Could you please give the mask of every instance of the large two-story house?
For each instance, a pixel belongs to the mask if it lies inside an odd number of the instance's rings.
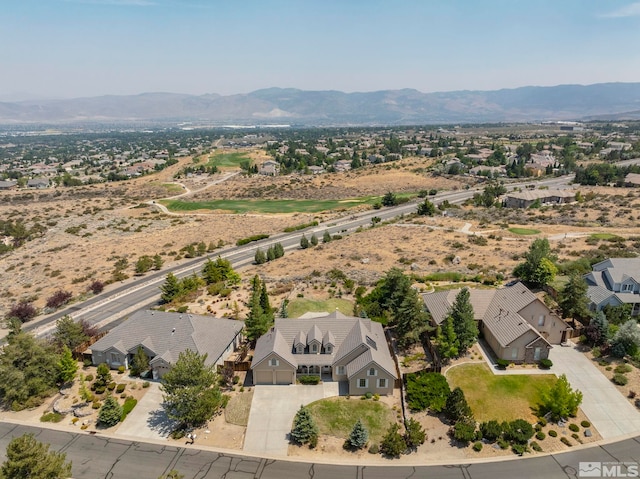
[[[337,311],[328,315],[311,318],[278,318],[272,328],[257,340],[252,366],[254,384],[295,384],[298,375],[320,375],[328,380],[348,382],[348,394],[353,395],[363,395],[369,392],[373,394],[387,395],[392,393],[397,375],[395,365],[390,353],[381,324],[368,319],[346,316]]]
[[[533,363],[547,358],[553,344],[559,344],[566,341],[572,328],[553,312],[527,288],[521,282],[509,287],[491,290],[479,289],[469,289],[470,301],[474,311],[474,318],[478,323],[479,330],[486,342],[498,358],[518,363]],[[433,326],[439,326],[448,316],[459,289],[422,294],[426,308],[430,313]]]
[[[592,272],[584,276],[588,286],[587,295],[590,300],[590,308],[594,311],[601,310],[605,305],[618,306],[624,304],[632,304],[632,316],[640,315],[640,258],[611,258],[593,265]]]

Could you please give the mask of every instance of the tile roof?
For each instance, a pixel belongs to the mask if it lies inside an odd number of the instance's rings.
[[[188,349],[203,354],[207,354],[206,364],[215,364],[233,340],[243,329],[243,323],[235,320],[188,314],[172,313],[150,310],[143,310],[135,313],[127,320],[114,328],[105,336],[91,346],[91,350],[95,352],[105,351],[113,347],[123,354],[130,352],[134,353],[139,345],[144,345],[157,356],[161,357],[171,364],[177,359],[180,353]]]

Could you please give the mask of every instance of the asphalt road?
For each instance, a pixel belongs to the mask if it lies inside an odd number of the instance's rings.
[[[107,329],[136,311],[159,305],[160,287],[163,283],[167,274],[171,272],[180,277],[200,272],[203,263],[209,258],[215,259],[220,256],[229,260],[236,270],[253,262],[256,250],[259,246],[265,251],[272,244],[280,242],[286,251],[298,248],[301,236],[305,234],[309,237],[314,233],[320,238],[326,230],[331,234],[354,232],[357,228],[371,226],[372,217],[377,217],[384,221],[415,212],[417,208],[417,200],[397,206],[373,210],[324,223],[312,228],[291,233],[281,233],[264,240],[252,243],[244,246],[227,248],[206,256],[195,258],[174,266],[141,277],[127,280],[118,286],[80,303],[75,304],[46,317],[40,318],[24,325],[23,330],[32,332],[37,336],[47,336],[53,332],[56,320],[68,314],[78,321],[85,320],[99,329]],[[481,186],[477,188],[443,192],[429,198],[437,205],[446,200],[453,204],[460,203],[470,198],[477,192],[483,190]],[[532,182],[522,182],[507,184],[508,189],[522,188],[528,185],[555,187],[565,185],[573,179],[572,175]]]
[[[178,469],[188,479],[286,479],[290,478],[335,479],[349,478],[362,479],[386,479],[415,478],[462,479],[530,478],[559,479],[576,478],[579,462],[640,462],[640,436],[610,444],[574,450],[558,454],[520,459],[514,456],[505,461],[449,465],[417,466],[399,466],[397,461],[389,460],[389,466],[341,465],[296,462],[258,458],[200,450],[191,446],[180,447],[115,439],[97,435],[73,433],[0,422],[0,461],[4,461],[6,447],[10,440],[25,433],[33,433],[39,441],[50,444],[52,450],[64,452],[73,463],[72,472],[74,479],[155,479],[173,469]]]

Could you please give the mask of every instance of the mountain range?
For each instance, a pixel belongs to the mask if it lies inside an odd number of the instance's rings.
[[[134,121],[161,122],[185,121],[263,125],[273,124],[316,125],[383,125],[550,121],[557,120],[614,119],[640,119],[640,83],[602,83],[590,85],[564,85],[545,87],[531,86],[490,91],[460,91],[424,93],[414,89],[391,90],[357,93],[346,93],[338,91],[307,91],[296,89],[268,88],[249,93],[223,96],[216,94],[195,95],[168,93],[145,93],[137,95],[117,96],[113,95],[73,99],[0,102],[0,123],[130,122]]]

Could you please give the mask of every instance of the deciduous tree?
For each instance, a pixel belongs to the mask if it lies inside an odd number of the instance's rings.
[[[551,420],[556,421],[567,418],[576,414],[578,408],[582,401],[582,394],[579,390],[574,391],[571,387],[565,375],[562,374],[550,389],[542,392],[541,399],[539,406],[539,413],[542,415],[550,414]]]
[[[59,382],[63,384],[69,382],[73,380],[78,369],[78,363],[73,357],[71,350],[67,346],[63,346],[62,353],[58,362],[58,374]]]
[[[559,305],[565,318],[571,318],[583,321],[587,320],[591,315],[589,308],[589,300],[587,294],[587,284],[583,277],[579,274],[574,272],[570,276],[568,281],[562,291],[560,295]]]

